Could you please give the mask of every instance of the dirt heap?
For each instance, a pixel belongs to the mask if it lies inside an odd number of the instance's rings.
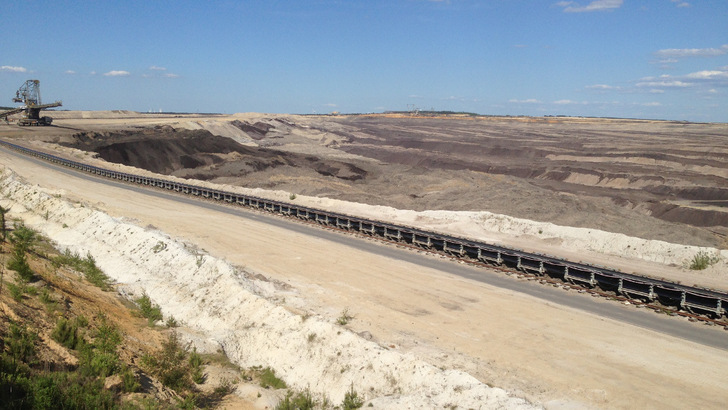
[[[231,139],[214,135],[206,130],[180,130],[166,126],[136,131],[104,132],[84,132],[73,135],[73,142],[62,143],[62,145],[95,152],[106,161],[128,165],[158,173],[203,180],[211,180],[222,177],[239,177],[273,168],[287,168],[294,172],[298,169],[313,171],[321,176],[353,181],[364,178],[368,172],[352,164],[339,161],[322,159],[316,156],[298,154],[262,147],[243,146]],[[254,135],[258,135],[258,129],[251,126],[246,128]]]

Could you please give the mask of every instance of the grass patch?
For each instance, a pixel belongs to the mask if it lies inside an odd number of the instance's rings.
[[[286,383],[275,375],[275,371],[269,367],[264,368],[256,367],[251,369],[258,373],[257,374],[261,387],[268,389],[270,388],[277,389],[281,389],[287,387]]]

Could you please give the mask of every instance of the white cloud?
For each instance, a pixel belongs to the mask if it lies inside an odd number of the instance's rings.
[[[24,73],[28,71],[25,67],[15,66],[0,66],[0,71],[11,72],[15,72]]]
[[[594,0],[585,6],[581,6],[579,3],[572,1],[561,1],[555,4],[556,6],[564,8],[564,12],[571,13],[602,11],[606,11],[618,8],[622,6],[624,0]]]
[[[168,78],[178,78],[179,76],[178,74],[170,73],[165,73],[163,76],[163,77]]]
[[[67,70],[66,69],[65,74],[71,74],[69,75],[76,74],[76,72],[72,70]]]
[[[656,77],[645,77],[635,84],[639,88],[651,88],[651,92],[659,92],[658,90],[665,88],[677,89],[691,87],[728,87],[728,67],[722,67],[717,70],[705,70],[694,72],[679,76],[663,75]]]
[[[612,86],[604,84],[595,84],[593,85],[588,86],[584,87],[587,89],[600,90],[617,90],[621,88],[621,87],[616,86]]]
[[[674,58],[699,57],[713,57],[728,54],[728,43],[718,48],[702,48],[680,49],[665,49],[659,50],[654,54],[659,57],[676,59]]]
[[[677,80],[659,80],[657,81],[643,81],[637,83],[637,87],[655,87],[676,88],[683,88],[693,86],[694,84],[681,81]]]
[[[685,77],[690,79],[705,80],[713,80],[728,79],[728,71],[723,71],[713,70],[711,71],[707,70],[696,72],[686,75]]]
[[[130,72],[121,70],[113,70],[103,74],[105,76],[129,76],[130,74]]]
[[[646,103],[642,103],[641,105],[647,107],[657,107],[662,106],[662,104],[658,102],[650,102]]]
[[[91,70],[90,75],[96,75],[96,71],[92,71]]]
[[[517,103],[536,104],[537,104],[542,102],[536,99],[524,99],[526,100],[511,99],[510,101],[509,99],[509,103]]]
[[[165,71],[168,70],[164,67],[161,67],[154,65],[153,65],[149,67],[149,70],[161,71]]]
[[[334,108],[338,106],[337,104],[333,103],[327,103],[322,105],[325,105],[323,106]]]
[[[675,3],[678,8],[686,8],[691,6],[691,4],[687,2],[680,0],[671,0],[672,3]]]

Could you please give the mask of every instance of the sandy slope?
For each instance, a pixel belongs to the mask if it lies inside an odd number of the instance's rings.
[[[240,360],[251,360],[252,353],[294,378],[289,382],[325,386],[332,398],[356,379],[364,389],[373,386],[377,395],[393,393],[398,386],[414,408],[444,405],[451,399],[475,407],[488,391],[464,375],[446,369],[463,369],[483,382],[505,388],[517,395],[553,408],[588,406],[618,408],[679,407],[688,402],[704,408],[721,408],[728,386],[723,376],[728,372],[728,359],[724,352],[556,306],[513,292],[505,291],[386,258],[373,259],[370,254],[326,241],[316,240],[253,221],[230,219],[217,213],[119,190],[66,176],[60,181],[57,174],[15,158],[0,154],[1,162],[29,180],[68,198],[89,204],[72,211],[61,205],[37,205],[27,217],[36,226],[76,247],[87,246],[106,270],[137,292],[143,288],[173,316],[196,323]],[[175,237],[182,238],[253,273],[277,280],[269,282],[236,276],[225,263],[202,257],[204,263],[198,267],[195,252],[170,242],[165,235],[135,227],[151,224]],[[365,343],[344,330],[340,336],[331,324],[346,306],[357,318],[348,326],[356,332],[369,331],[375,343]],[[30,201],[42,195],[37,187],[17,192],[17,201]],[[114,216],[133,218],[134,225],[89,211],[90,204]],[[372,360],[372,369],[359,358],[369,353],[387,358],[382,362]],[[432,390],[419,388],[414,380],[431,379],[438,387]],[[405,405],[393,396],[376,403],[401,408]],[[297,361],[302,355],[319,364],[309,369]],[[216,274],[193,275],[208,266],[217,268]],[[287,311],[313,313],[306,322]],[[238,338],[258,348],[232,347]],[[172,264],[166,253],[183,256],[179,264]],[[167,245],[163,251],[154,252],[160,240]],[[307,342],[313,332],[321,345]],[[286,356],[284,345],[294,349],[295,355]],[[499,392],[494,400],[509,400]],[[258,314],[248,318],[241,309]],[[41,216],[48,209],[49,221]],[[98,238],[108,238],[109,242],[99,243]]]
[[[246,273],[224,261],[201,253],[153,229],[147,229],[47,194],[32,186],[20,183],[14,175],[7,172],[2,177],[2,193],[9,199],[5,205],[13,208],[13,214],[72,252],[91,252],[108,275],[120,284],[121,292],[138,297],[145,292],[162,307],[166,316],[171,316],[210,339],[207,344],[218,344],[233,362],[246,367],[263,364],[278,370],[291,386],[301,389],[309,388],[316,394],[329,395],[334,402],[340,402],[350,386],[355,386],[376,408],[435,408],[449,406],[526,409],[532,407],[523,400],[509,397],[505,390],[489,387],[466,373],[456,370],[442,370],[410,354],[403,354],[360,337],[341,327],[317,317],[310,318],[295,314],[261,296],[262,291],[246,277]],[[267,297],[274,300],[277,293],[268,291]]]

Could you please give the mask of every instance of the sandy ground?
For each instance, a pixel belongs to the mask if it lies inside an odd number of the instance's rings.
[[[165,233],[193,244],[215,256],[289,286],[266,297],[289,311],[310,313],[325,323],[332,323],[346,307],[356,316],[348,327],[354,332],[369,332],[378,346],[422,360],[436,368],[463,370],[484,383],[505,389],[514,395],[551,408],[598,407],[607,408],[722,408],[728,393],[728,355],[721,351],[546,303],[530,297],[385,258],[373,258],[367,253],[331,242],[309,238],[253,221],[233,218],[215,212],[119,190],[48,171],[23,160],[2,153],[1,163],[29,181],[64,197],[101,210],[112,216],[130,218],[138,226],[152,225]],[[268,359],[297,377],[306,378],[295,370],[302,365],[280,351]],[[190,311],[193,307],[166,303],[158,285],[146,288],[166,310]],[[365,369],[349,368],[339,373],[354,377]],[[406,380],[395,375],[395,385],[407,386]],[[327,373],[339,371],[336,360]],[[464,388],[450,385],[455,393]]]

